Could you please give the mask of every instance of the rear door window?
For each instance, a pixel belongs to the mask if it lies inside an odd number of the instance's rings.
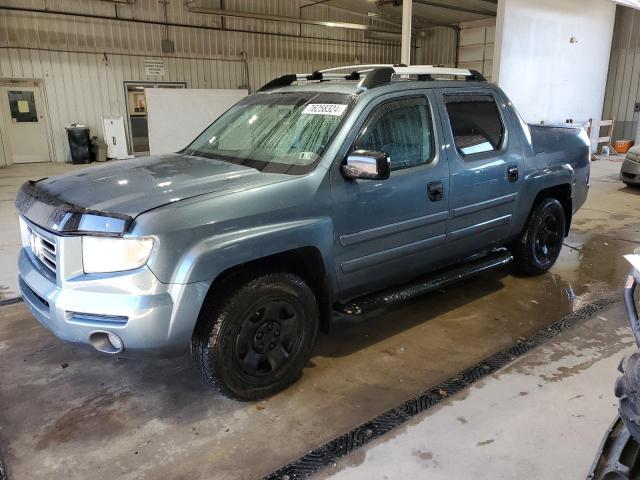
[[[445,102],[455,144],[458,151],[462,156],[466,156],[500,150],[504,137],[504,126],[496,103],[493,97],[487,94],[450,94],[445,96]]]

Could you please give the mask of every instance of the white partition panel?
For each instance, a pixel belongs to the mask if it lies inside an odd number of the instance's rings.
[[[501,0],[498,8],[495,56],[493,63],[493,81],[499,84],[517,107],[526,122],[564,123],[568,118],[577,123],[587,122],[589,118],[600,119],[602,114],[616,8],[614,4],[608,0]]]
[[[237,89],[159,89],[146,89],[150,154],[162,154],[175,152],[185,147],[212,122],[230,107],[248,94],[247,90]]]

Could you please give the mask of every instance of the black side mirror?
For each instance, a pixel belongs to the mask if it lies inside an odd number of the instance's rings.
[[[357,150],[347,156],[346,163],[341,166],[341,170],[344,177],[348,179],[358,179],[379,180],[388,179],[390,176],[390,163],[388,155],[384,152],[379,151]]]

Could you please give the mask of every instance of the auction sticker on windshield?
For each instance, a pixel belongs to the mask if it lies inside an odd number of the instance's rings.
[[[302,113],[305,114],[320,115],[324,115],[341,116],[347,108],[347,105],[339,104],[310,104],[305,107]]]

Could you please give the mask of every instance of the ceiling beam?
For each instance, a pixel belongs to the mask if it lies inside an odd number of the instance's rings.
[[[341,4],[336,5],[334,4],[329,5],[329,1],[330,2],[334,0],[315,0],[314,2],[303,5],[298,8],[301,13],[303,8],[314,6],[317,5],[322,5],[332,9],[356,15],[373,19],[376,21],[386,23],[395,27],[401,27],[401,18],[390,18],[384,15],[380,14],[373,16],[368,15],[368,13],[360,11],[347,8]]]
[[[333,28],[341,28],[355,30],[373,31],[389,33],[400,33],[399,29],[393,29],[370,25],[345,22],[337,22],[305,18],[289,17],[285,16],[239,11],[225,10],[217,8],[202,7],[194,6],[192,0],[185,4],[186,11],[193,13],[214,15],[226,17],[245,18],[287,23],[315,25]]]
[[[414,3],[432,7],[450,10],[467,13],[489,16],[496,16],[496,11],[489,9],[475,8],[456,5],[435,0],[413,0]],[[390,4],[397,6],[402,3],[402,0],[379,0],[375,3],[380,7]]]
[[[317,0],[313,2],[305,5],[300,6],[300,10],[304,8],[319,4],[327,3],[328,2],[332,0]]]
[[[496,16],[496,11],[485,9],[476,8],[454,5],[449,4],[434,0],[412,0],[417,4],[451,10],[467,13],[482,15],[492,16]]]

